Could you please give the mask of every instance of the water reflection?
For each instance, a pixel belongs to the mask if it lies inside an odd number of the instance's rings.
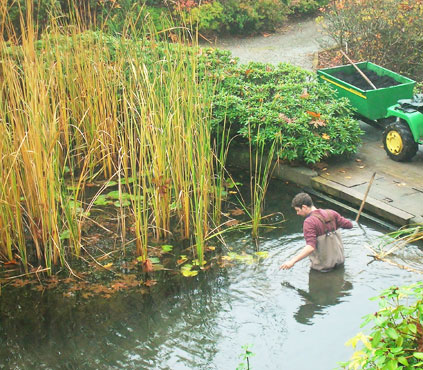
[[[328,272],[322,272],[310,269],[309,276],[309,288],[308,292],[302,289],[296,288],[287,282],[283,282],[282,285],[293,289],[303,298],[304,302],[298,309],[294,316],[295,320],[299,323],[307,325],[312,325],[312,318],[317,314],[321,313],[326,307],[336,305],[342,301],[341,297],[349,296],[353,286],[351,282],[345,280],[345,270],[344,265]]]

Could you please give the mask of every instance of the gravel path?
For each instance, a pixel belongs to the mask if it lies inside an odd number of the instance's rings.
[[[287,62],[305,69],[314,70],[314,61],[316,52],[320,50],[323,38],[314,19],[304,19],[288,25],[282,29],[275,33],[263,36],[263,35],[242,38],[238,37],[227,37],[218,39],[214,45],[215,46],[222,49],[230,50],[234,56],[239,58],[240,63],[246,63],[250,61],[265,62],[276,64],[283,62]]]

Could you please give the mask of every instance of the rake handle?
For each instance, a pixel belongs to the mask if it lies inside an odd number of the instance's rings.
[[[376,87],[370,80],[362,71],[362,70],[358,68],[354,62],[347,56],[345,52],[342,49],[340,50],[342,54],[353,66],[361,75],[370,85],[372,88],[376,90],[377,89]]]

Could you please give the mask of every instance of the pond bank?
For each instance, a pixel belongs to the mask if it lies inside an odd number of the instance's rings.
[[[381,219],[394,226],[400,226],[423,223],[423,178],[422,174],[423,162],[423,146],[411,162],[396,162],[389,159],[384,150],[381,139],[382,131],[365,123],[361,123],[361,127],[364,132],[362,145],[358,153],[351,158],[339,159],[320,164],[318,168],[313,169],[303,166],[294,167],[286,164],[278,163],[272,176],[285,181],[293,182],[307,191],[311,190],[325,194],[358,211],[370,182],[372,175],[376,172],[375,178],[370,188],[363,211],[362,217]],[[232,150],[230,161],[231,165],[249,169],[249,153]]]

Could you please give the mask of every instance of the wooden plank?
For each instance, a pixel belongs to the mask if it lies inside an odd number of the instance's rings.
[[[311,182],[313,188],[334,197],[355,205],[360,206],[363,198],[364,194],[353,189],[342,185],[333,181],[325,179],[319,176],[313,178]],[[412,219],[417,216],[391,206],[383,202],[368,196],[364,209],[369,212],[391,222],[392,223],[400,226],[409,224]]]

